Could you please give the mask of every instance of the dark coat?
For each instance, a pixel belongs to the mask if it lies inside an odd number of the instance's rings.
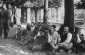
[[[9,23],[10,16],[10,12],[7,10],[2,12],[2,18],[5,20],[3,21],[7,23],[8,21]]]

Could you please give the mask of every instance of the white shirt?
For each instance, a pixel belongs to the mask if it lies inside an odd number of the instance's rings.
[[[51,36],[48,32],[48,43],[51,43],[49,42],[54,43],[55,43],[55,44],[61,41],[60,35],[55,31]]]

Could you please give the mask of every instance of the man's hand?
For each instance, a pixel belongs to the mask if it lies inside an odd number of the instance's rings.
[[[57,45],[62,46],[64,45],[64,43],[60,43]]]
[[[35,40],[37,36],[35,36],[34,38]]]

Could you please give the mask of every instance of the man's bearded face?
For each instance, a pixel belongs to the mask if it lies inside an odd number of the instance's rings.
[[[64,29],[63,33],[66,34],[69,32],[69,28],[68,27],[64,27]]]

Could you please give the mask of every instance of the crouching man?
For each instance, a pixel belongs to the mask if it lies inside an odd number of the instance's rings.
[[[17,25],[16,35],[16,39],[19,40],[20,40],[20,38],[22,35],[21,25]]]
[[[61,36],[62,40],[61,38],[61,43],[58,44],[58,50],[62,50],[60,49],[65,50],[66,53],[70,53],[71,51],[71,47],[72,49],[73,43],[71,42],[72,38],[72,35],[69,31],[69,27],[65,26],[63,32],[63,34]]]
[[[76,41],[75,43],[74,41],[74,47],[78,53],[79,52],[84,51],[85,53],[85,30],[80,28],[78,28],[78,30],[76,34],[75,35],[77,40]]]
[[[55,31],[54,27],[50,27],[50,29],[48,35],[48,42],[52,48],[51,50],[51,54],[55,55],[53,54],[57,53],[55,52],[58,47],[58,45],[61,40],[60,36],[57,31]]]

